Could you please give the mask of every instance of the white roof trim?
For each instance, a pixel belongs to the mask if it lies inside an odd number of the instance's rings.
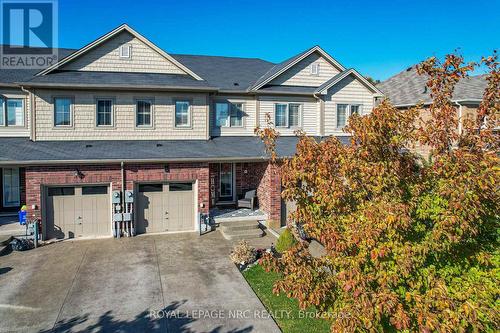
[[[77,58],[99,45],[121,32],[126,31],[150,47],[161,55],[168,60],[173,63],[195,79],[201,81],[204,79],[182,64],[160,48],[143,36],[130,27],[126,24],[123,24],[110,32],[83,47],[77,51],[64,58],[53,65],[36,74],[36,76],[40,75],[44,75],[49,73],[54,70],[59,68],[65,64]]]
[[[376,97],[385,95],[375,86],[367,80],[358,72],[355,69],[351,68],[334,80],[327,85],[322,87],[319,87],[315,92],[315,94],[321,93],[322,94],[326,94],[327,90],[329,89],[345,78],[349,75],[353,75],[365,85],[376,93]]]
[[[315,52],[319,53],[333,65],[339,69],[340,71],[344,71],[346,69],[338,62],[319,46],[315,46],[309,50],[293,61],[288,64],[276,73],[262,82],[252,88],[252,90],[257,90],[276,78],[298,63],[310,55]]]

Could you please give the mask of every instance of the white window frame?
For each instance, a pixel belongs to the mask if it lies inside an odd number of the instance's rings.
[[[136,128],[151,128],[153,127],[154,107],[154,100],[149,98],[138,98],[136,99],[135,100],[135,122]],[[138,121],[138,114],[139,110],[138,105],[139,102],[146,102],[150,104],[150,123],[145,125],[145,124],[140,125]]]
[[[20,206],[20,175],[19,168],[3,168],[2,171],[2,201],[3,207],[16,207]],[[6,185],[7,183],[6,178],[6,174],[5,170],[7,170],[7,169],[18,172],[17,173],[17,201],[11,203],[7,203],[5,194],[6,192]],[[12,173],[10,173],[11,179],[12,177]]]
[[[295,103],[291,102],[293,103],[275,103],[274,112],[274,118],[275,126],[278,128],[292,128],[297,129],[302,127],[302,122],[303,104],[299,103]],[[285,111],[286,126],[278,126],[276,123],[276,109],[278,105],[284,105],[286,106]],[[289,109],[290,111],[290,105],[298,105],[299,107],[299,113],[298,118],[299,122],[297,125],[291,126],[290,123],[290,114]]]
[[[13,97],[9,98],[1,96],[0,97],[0,106],[1,110],[0,111],[2,115],[2,122],[0,123],[0,127],[21,128],[26,127],[26,120],[25,103],[25,99],[21,97]],[[10,100],[17,100],[21,101],[22,105],[21,107],[22,109],[22,124],[10,125],[8,123],[8,101]]]
[[[214,106],[215,110],[215,126],[217,127],[230,128],[230,127],[235,128],[240,128],[244,127],[244,117],[245,103],[241,102],[232,102],[216,101]],[[225,104],[228,108],[228,112],[225,125],[219,125],[218,122],[218,118],[219,120],[217,113],[217,105],[220,104]],[[234,104],[235,105],[237,104],[241,105],[241,125],[232,125],[231,122],[231,118],[236,118],[232,116],[233,108]]]
[[[192,101],[188,99],[175,99],[174,102],[174,127],[177,128],[182,129],[191,128],[192,124]],[[177,121],[177,103],[180,103],[178,102],[184,103],[188,103],[188,108],[187,113],[188,111],[187,118],[187,124],[178,124]]]
[[[68,128],[73,127],[73,109],[74,101],[72,97],[68,96],[54,96],[53,99],[53,126],[56,128]],[[56,106],[56,100],[58,100],[59,99],[66,99],[70,101],[69,108],[69,125],[57,125],[56,120],[56,111],[57,113]]]
[[[358,108],[358,115],[362,115],[363,107],[364,106],[360,103],[337,103],[335,108],[336,116],[335,120],[336,122],[335,127],[340,129],[348,125],[349,118],[351,117],[353,113],[351,107],[353,106],[357,106]],[[339,127],[338,122],[338,106],[340,105],[346,105],[346,120],[344,125]]]
[[[313,75],[319,75],[320,71],[320,63],[312,63],[310,66],[310,74]]]
[[[131,45],[127,44],[126,44],[119,46],[119,57],[123,59],[130,59],[131,57],[132,48]]]
[[[95,122],[96,127],[102,128],[113,127],[114,125],[114,99],[112,98],[100,97],[96,99],[95,105],[96,109],[95,116],[96,117]],[[111,103],[111,113],[110,117],[111,123],[108,125],[99,124],[99,108],[98,106],[100,101],[110,101]]]

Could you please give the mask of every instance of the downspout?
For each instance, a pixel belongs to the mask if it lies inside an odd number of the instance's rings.
[[[125,206],[126,206],[125,197],[125,177],[124,168],[124,164],[123,160],[120,164],[121,170],[121,203],[122,207],[121,207],[123,226],[125,232],[129,235],[128,231],[127,224],[124,220]]]
[[[35,127],[36,129],[35,123],[36,125],[35,116],[35,103],[34,94],[30,91],[26,89],[22,86],[20,86],[21,90],[26,93],[28,94],[29,102],[29,116],[30,114],[28,125],[30,133],[30,139],[31,141],[35,141],[35,134],[36,136]]]

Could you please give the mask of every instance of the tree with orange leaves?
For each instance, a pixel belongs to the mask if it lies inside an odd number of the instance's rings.
[[[274,291],[298,299],[301,307],[315,306],[322,316],[331,319],[331,332],[375,332],[388,330],[430,332],[462,332],[497,331],[500,327],[500,275],[499,230],[500,175],[498,138],[493,130],[499,126],[500,102],[500,76],[496,54],[481,61],[489,68],[488,85],[476,119],[464,122],[464,130],[458,134],[456,110],[450,100],[456,83],[473,69],[474,64],[465,64],[460,56],[448,55],[442,63],[432,57],[418,66],[418,71],[429,76],[428,86],[434,101],[430,109],[431,119],[418,121],[419,115],[417,108],[401,112],[385,100],[368,115],[351,117],[346,130],[351,136],[351,145],[343,145],[334,136],[320,142],[301,134],[295,157],[280,161],[284,199],[296,202],[297,210],[289,216],[294,226],[300,226],[309,236],[324,245],[327,254],[320,257],[311,257],[307,242],[301,242],[277,258],[267,254],[261,261],[265,268],[280,272],[282,278],[275,285]],[[275,160],[274,147],[279,136],[272,128],[257,129]],[[425,162],[410,149],[418,143],[431,146],[431,158]]]

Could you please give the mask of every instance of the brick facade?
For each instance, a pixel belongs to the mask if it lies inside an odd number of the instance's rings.
[[[111,184],[113,190],[121,190],[121,168],[119,164],[111,164],[107,165],[77,165],[55,166],[35,166],[26,168],[26,199],[29,211],[29,216],[42,217],[40,213],[42,206],[42,193],[43,186],[57,185],[84,184]],[[209,201],[209,192],[208,188],[209,180],[209,174],[208,163],[169,163],[167,171],[164,164],[125,164],[124,168],[125,174],[125,188],[133,191],[135,183],[145,182],[166,181],[187,181],[198,180],[198,210],[204,213],[208,213]],[[35,204],[37,209],[33,211],[30,207]],[[77,170],[81,173],[80,177],[76,175]]]
[[[113,190],[121,190],[121,169],[120,164],[107,164],[105,165],[76,165],[54,166],[34,166],[25,168],[26,189],[25,194],[30,216],[43,217],[43,204],[42,199],[44,186],[72,185],[85,184],[111,184]],[[215,207],[219,190],[219,163],[169,163],[166,170],[166,164],[142,164],[126,163],[124,167],[125,175],[125,189],[134,190],[135,183],[148,182],[179,181],[198,180],[198,196],[199,212],[208,213],[210,208]],[[236,197],[240,197],[246,190],[256,189],[259,208],[267,213],[270,220],[279,221],[281,213],[281,199],[280,195],[281,185],[279,171],[277,167],[266,162],[234,163]],[[35,210],[31,210],[33,205],[37,206]],[[79,171],[81,176],[76,175]]]
[[[274,222],[279,222],[281,218],[281,179],[279,167],[273,164],[266,163],[262,179],[257,189],[257,194],[259,198],[260,208],[268,214],[268,219]]]

